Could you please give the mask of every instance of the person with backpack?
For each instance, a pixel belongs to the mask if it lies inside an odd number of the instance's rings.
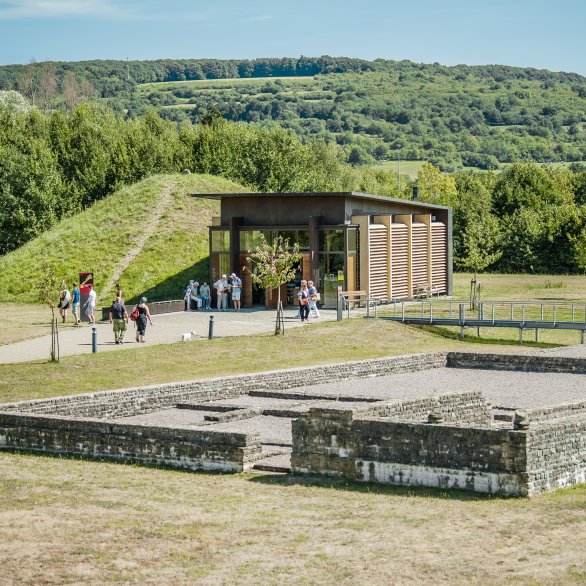
[[[121,296],[117,296],[110,308],[109,317],[110,324],[113,324],[113,329],[115,341],[115,344],[123,344],[124,335],[127,329],[128,319],[128,315]]]
[[[145,335],[147,324],[147,319],[151,326],[153,326],[153,324],[148,306],[146,305],[147,299],[146,297],[141,297],[139,303],[135,307],[131,315],[131,318],[135,323],[137,329],[136,340],[138,342],[145,343]]]
[[[66,321],[67,313],[68,308],[69,310],[71,299],[71,295],[64,281],[62,283],[62,288],[60,292],[59,299],[59,303],[58,305],[62,319],[63,324]]]

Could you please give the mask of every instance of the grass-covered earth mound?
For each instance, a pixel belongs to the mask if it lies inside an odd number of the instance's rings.
[[[151,177],[133,185],[119,190],[80,213],[62,221],[50,230],[15,251],[0,258],[0,302],[39,303],[38,288],[48,267],[69,283],[78,280],[79,271],[93,271],[99,302],[108,302],[113,294],[115,283],[120,281],[126,301],[132,301],[144,294],[152,301],[180,297],[182,288],[190,278],[205,279],[209,273],[208,227],[213,216],[220,214],[218,201],[191,197],[196,193],[217,193],[250,191],[231,181],[207,175],[166,175]]]

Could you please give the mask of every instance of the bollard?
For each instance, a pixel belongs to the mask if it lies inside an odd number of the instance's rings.
[[[94,325],[92,328],[92,353],[96,353],[97,351],[97,329]]]
[[[213,339],[214,335],[214,316],[212,315],[209,320],[209,328],[208,339]]]
[[[343,301],[344,299],[342,295],[338,294],[337,299],[337,321],[342,321],[343,317]]]

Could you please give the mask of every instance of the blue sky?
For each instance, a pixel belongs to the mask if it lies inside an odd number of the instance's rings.
[[[0,64],[50,60],[198,58],[240,58],[333,55],[366,58],[406,59],[427,63],[438,62],[445,65],[495,63],[576,72],[586,75],[586,44],[584,30],[586,4],[585,0],[489,0],[359,0],[218,0],[205,2],[198,0],[0,0]]]

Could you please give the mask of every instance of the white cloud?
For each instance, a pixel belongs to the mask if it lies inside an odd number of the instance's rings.
[[[111,18],[122,18],[131,16],[131,11],[112,0],[0,0],[0,20],[16,19],[45,18],[88,17]]]

